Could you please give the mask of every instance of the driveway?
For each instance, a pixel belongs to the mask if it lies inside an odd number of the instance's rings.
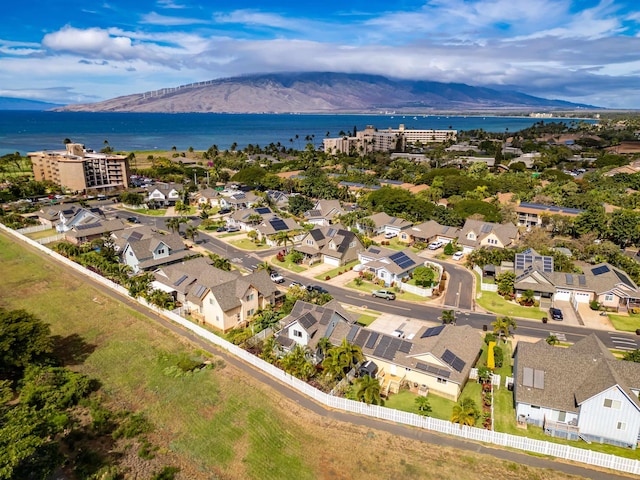
[[[434,258],[441,250],[434,251],[424,250],[418,253],[418,256],[442,266],[447,274],[446,288],[443,302],[443,306],[455,309],[464,310],[474,310],[475,286],[475,278],[472,272],[456,262],[448,260],[441,260]]]

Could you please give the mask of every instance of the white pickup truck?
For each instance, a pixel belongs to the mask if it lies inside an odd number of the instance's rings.
[[[276,272],[272,272],[270,275],[271,280],[275,282],[276,283],[283,283],[285,280],[283,276]]]

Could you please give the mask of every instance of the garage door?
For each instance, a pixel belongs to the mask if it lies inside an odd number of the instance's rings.
[[[571,291],[567,290],[557,290],[554,296],[554,300],[561,301],[569,301],[571,297]]]
[[[577,292],[576,292],[574,297],[576,302],[579,303],[589,303],[590,301],[591,296],[589,293]]]
[[[326,264],[334,266],[340,266],[340,262],[338,258],[332,257],[325,255],[323,257],[323,262]]]

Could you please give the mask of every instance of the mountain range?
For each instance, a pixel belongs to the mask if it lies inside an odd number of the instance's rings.
[[[322,72],[282,73],[249,75],[214,80],[119,97],[95,103],[68,105],[55,110],[66,111],[120,112],[151,112],[174,113],[189,112],[216,113],[364,113],[384,111],[396,111],[401,112],[517,110],[529,111],[542,109],[559,110],[592,109],[597,107],[558,100],[552,100],[536,97],[515,91],[505,91],[463,84],[394,79],[375,75]]]
[[[0,110],[27,110],[38,111],[54,109],[63,105],[57,104],[20,98],[8,97],[0,97]]]

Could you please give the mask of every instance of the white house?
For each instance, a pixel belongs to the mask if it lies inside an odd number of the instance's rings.
[[[183,185],[172,183],[157,183],[154,185],[149,187],[147,201],[151,202],[152,201],[165,206],[174,205],[176,201],[181,200],[181,193],[183,189]]]
[[[514,355],[514,394],[518,421],[542,426],[548,435],[575,440],[581,439],[593,442],[605,443],[632,448],[636,448],[640,432],[640,364],[616,359],[595,335],[591,334],[568,348],[553,347],[543,339],[535,343],[519,342]]]
[[[365,265],[365,269],[374,273],[377,278],[383,280],[386,286],[399,282],[404,278],[408,277],[410,273],[418,267],[425,265],[425,261],[409,249],[399,251],[383,247],[375,246],[370,246],[368,249],[358,254],[359,262]]]

